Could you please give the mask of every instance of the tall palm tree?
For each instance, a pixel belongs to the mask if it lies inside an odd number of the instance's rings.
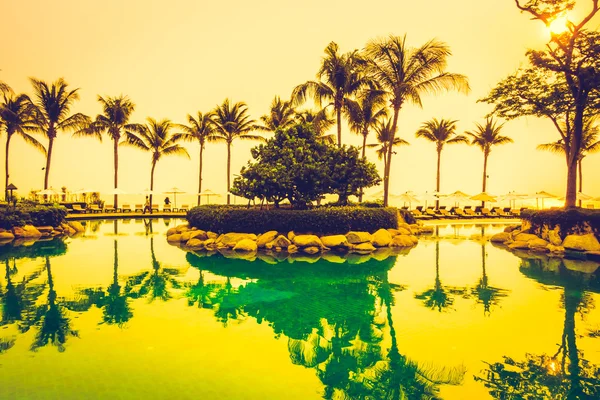
[[[600,141],[598,138],[600,130],[598,126],[593,124],[597,121],[593,118],[587,118],[584,122],[582,137],[578,159],[578,169],[579,187],[578,191],[582,193],[582,161],[588,153],[600,152]],[[562,139],[555,142],[543,144],[536,146],[538,150],[550,151],[568,156],[564,142]],[[566,132],[566,125],[561,128]],[[579,200],[579,207],[583,201]],[[569,135],[566,137],[570,137],[573,135]]]
[[[445,144],[469,143],[468,139],[463,135],[456,135],[456,120],[449,120],[441,119],[438,121],[435,117],[433,119],[424,123],[416,133],[417,138],[423,138],[436,144],[437,158],[436,190],[439,194],[440,190],[441,171],[440,169],[441,163],[441,153]],[[439,208],[439,200],[436,200],[436,208]]]
[[[273,132],[279,129],[286,129],[292,126],[294,123],[295,112],[290,101],[281,101],[280,96],[275,96],[271,104],[269,113],[260,117],[262,125],[256,125],[255,129],[262,131]]]
[[[29,78],[33,86],[36,99],[34,103],[38,109],[38,117],[37,122],[38,128],[47,137],[48,141],[44,183],[44,189],[48,189],[48,182],[49,178],[53,145],[59,131],[75,131],[83,129],[90,124],[90,118],[80,113],[70,115],[70,109],[74,102],[79,99],[78,89],[70,90],[67,89],[68,84],[61,78],[51,84],[35,78]]]
[[[384,92],[379,90],[371,89],[367,89],[360,93],[355,100],[350,99],[346,101],[344,109],[347,117],[350,130],[355,133],[359,134],[363,136],[362,154],[362,158],[365,159],[365,155],[367,138],[370,132],[382,119],[387,117],[387,109],[385,103]],[[363,191],[361,190],[359,196],[359,202],[362,202]]]
[[[323,109],[316,111],[308,109],[296,113],[295,121],[299,123],[311,125],[317,135],[317,139],[327,144],[333,145],[335,142],[335,135],[326,133],[335,123],[335,119],[328,114],[327,108],[323,108]]]
[[[83,130],[76,132],[79,135],[86,134],[96,135],[101,141],[101,133],[107,133],[113,142],[114,176],[114,188],[118,189],[118,147],[125,130],[134,128],[134,125],[128,122],[135,108],[135,104],[126,96],[121,95],[117,97],[110,97],[104,98],[98,95],[98,100],[101,104],[103,109],[103,113],[96,116],[96,119],[92,122]],[[118,208],[118,195],[114,193],[114,207]]]
[[[479,147],[484,154],[483,181],[482,188],[482,192],[486,192],[487,166],[487,161],[493,146],[510,143],[514,142],[510,137],[499,135],[504,124],[498,125],[497,121],[494,121],[492,117],[488,117],[484,126],[476,122],[476,128],[473,132],[468,131],[464,132],[471,137],[471,145],[475,145]],[[484,205],[482,201],[482,206]]]
[[[367,147],[376,148],[376,153],[379,159],[384,161],[384,165],[386,165],[390,147],[389,145],[392,138],[394,136],[392,132],[393,126],[393,120],[390,118],[384,121],[380,121],[375,127],[377,142],[378,143],[365,145]],[[392,148],[397,147],[403,145],[409,145],[410,143],[405,140],[398,137],[394,137],[393,142]]]
[[[19,136],[26,142],[30,144],[45,154],[46,150],[42,144],[35,138],[26,132],[34,131],[36,127],[36,109],[28,96],[24,94],[16,95],[9,92],[4,92],[3,96],[3,100],[0,104],[0,133],[3,129],[7,134],[5,160],[5,199],[8,199],[9,169],[9,151],[11,139],[15,134]]]
[[[150,189],[152,191],[154,187],[154,175],[156,164],[163,156],[174,155],[189,157],[188,151],[177,143],[184,139],[184,134],[180,133],[171,134],[174,125],[170,120],[166,119],[158,121],[152,118],[147,118],[147,125],[134,124],[125,130],[125,140],[122,144],[138,148],[152,153],[151,164]],[[152,193],[150,196],[150,204],[152,204]]]
[[[444,43],[433,39],[418,48],[408,48],[406,44],[406,37],[391,36],[386,39],[379,39],[369,42],[366,47],[366,54],[371,61],[369,65],[369,71],[373,78],[386,93],[393,111],[393,118],[391,142],[395,140],[399,112],[405,103],[410,102],[422,107],[421,96],[427,93],[437,93],[454,89],[466,92],[470,90],[467,79],[464,75],[446,72],[447,60],[451,53],[449,47]],[[392,150],[389,146],[384,173],[384,203],[387,207],[388,201]]]
[[[225,101],[214,110],[214,119],[216,130],[215,141],[221,141],[227,143],[227,204],[230,204],[231,172],[230,174],[231,164],[231,147],[234,139],[266,141],[263,137],[249,133],[255,128],[255,122],[248,113],[248,106],[243,102],[238,102],[231,105],[229,99],[225,99]]]
[[[190,140],[197,140],[200,146],[199,157],[199,180],[198,193],[202,193],[202,178],[203,156],[203,152],[207,141],[214,141],[216,131],[213,119],[213,113],[209,112],[204,114],[198,112],[196,117],[188,114],[187,118],[189,125],[178,125],[185,135],[183,139]],[[197,196],[197,205],[201,205],[201,196]]]
[[[328,102],[327,106],[333,106],[337,121],[337,141],[338,147],[341,147],[341,120],[342,110],[346,101],[350,98],[369,82],[368,78],[362,73],[364,62],[357,50],[343,54],[339,54],[339,47],[335,42],[331,42],[325,49],[325,56],[323,57],[321,66],[317,74],[318,81],[309,81],[294,88],[292,95],[293,101],[297,104],[303,103],[310,95],[320,108],[323,102]]]

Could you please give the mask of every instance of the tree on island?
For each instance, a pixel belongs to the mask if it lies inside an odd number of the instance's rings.
[[[188,113],[187,117],[188,121],[188,125],[177,125],[184,133],[183,140],[197,140],[200,146],[199,153],[199,179],[198,194],[203,193],[202,192],[202,181],[203,159],[203,153],[207,141],[215,141],[216,130],[212,119],[214,114],[211,112],[203,114],[199,111],[196,118]],[[201,205],[201,196],[198,195],[197,205]]]
[[[500,135],[503,124],[497,125],[497,121],[495,121],[490,116],[486,120],[485,126],[475,122],[476,130],[464,132],[472,138],[471,145],[474,145],[480,148],[484,155],[483,175],[482,188],[482,192],[486,192],[487,184],[487,162],[493,146],[511,143],[514,141],[509,137]],[[485,204],[482,201],[482,206]]]
[[[484,101],[496,103],[496,113],[507,107],[514,117],[530,115],[549,116],[543,112],[544,100],[555,98],[558,105],[565,105],[560,114],[566,113],[571,115],[567,120],[572,128],[564,132],[558,128],[556,121],[553,121],[567,147],[567,181],[565,207],[575,207],[577,187],[577,168],[583,136],[584,118],[592,109],[598,111],[597,102],[600,79],[600,33],[586,30],[586,26],[599,11],[599,0],[591,0],[591,10],[587,11],[579,22],[573,22],[567,19],[565,32],[552,34],[545,50],[528,50],[527,55],[532,66],[552,78],[541,82],[556,87],[559,91],[544,92],[544,86],[537,86],[535,80],[523,88],[512,85],[513,81],[519,82],[519,73],[501,82]],[[529,0],[525,1],[515,0],[517,8],[550,27],[558,18],[563,16],[575,7],[575,0]],[[536,92],[541,95],[542,104],[532,94]],[[555,86],[562,81],[562,87]]]
[[[437,158],[436,192],[440,193],[441,169],[441,153],[445,144],[468,143],[468,140],[465,136],[456,134],[456,120],[449,120],[441,119],[438,121],[435,117],[433,119],[422,124],[421,128],[416,133],[416,137],[425,139],[436,144]],[[436,208],[439,208],[439,200],[436,200]]]
[[[27,143],[31,145],[46,155],[46,149],[39,141],[28,133],[35,130],[36,126],[37,111],[35,107],[28,96],[24,94],[17,95],[9,91],[4,91],[2,101],[0,104],[0,132],[6,132],[5,169],[5,200],[8,200],[9,170],[9,152],[11,139],[15,134],[21,137]]]
[[[126,96],[121,95],[117,97],[106,97],[98,96],[98,101],[102,104],[103,113],[96,116],[96,119],[92,122],[84,129],[75,133],[78,135],[91,135],[96,136],[101,142],[102,138],[102,133],[108,134],[113,143],[114,181],[114,188],[118,189],[118,148],[125,130],[134,128],[133,124],[128,122],[135,108],[135,104]],[[115,210],[118,206],[118,196],[115,192],[114,197],[114,204]]]
[[[375,126],[376,138],[378,143],[369,144],[368,143],[366,147],[376,148],[376,152],[378,159],[384,161],[384,166],[387,165],[387,158],[390,142],[393,136],[392,132],[393,126],[393,118],[388,119],[380,122]],[[403,139],[398,137],[394,137],[392,147],[397,147],[403,145],[409,145],[410,143]],[[397,154],[394,151],[393,154]]]
[[[335,145],[336,139],[335,134],[328,134],[326,133],[331,127],[335,125],[335,119],[330,114],[326,108],[323,108],[317,111],[309,109],[296,112],[296,122],[300,124],[310,124],[317,135],[317,139],[327,144]]]
[[[156,164],[163,156],[174,155],[189,157],[187,150],[178,144],[184,139],[184,134],[180,133],[171,134],[171,130],[175,127],[169,119],[158,121],[152,118],[147,118],[147,125],[135,124],[129,127],[126,131],[125,140],[123,144],[152,153],[151,163],[150,192],[154,187],[154,175]],[[150,204],[152,204],[152,194],[150,194]]]
[[[231,149],[234,139],[264,141],[265,139],[261,136],[249,133],[255,129],[255,121],[251,119],[248,113],[248,106],[243,102],[239,102],[231,105],[229,99],[225,99],[223,103],[215,108],[213,120],[216,128],[215,141],[225,142],[227,146],[227,204],[230,204],[231,180]]]
[[[582,192],[583,188],[583,182],[582,161],[588,153],[600,152],[600,140],[598,140],[599,127],[594,124],[595,118],[587,118],[584,122],[583,134],[579,158],[578,159],[578,173],[579,185],[578,192]],[[537,149],[565,155],[568,163],[568,152],[567,147],[563,141],[563,139],[559,139],[558,141],[544,144],[537,145]],[[566,131],[567,127],[561,124],[561,130]],[[579,206],[581,207],[582,200],[579,200]]]
[[[399,112],[406,103],[410,102],[422,107],[421,96],[428,93],[435,94],[453,89],[466,92],[470,90],[467,79],[464,75],[446,72],[447,60],[451,53],[450,48],[444,43],[433,39],[418,48],[409,48],[406,43],[406,37],[390,36],[389,38],[370,41],[366,47],[366,55],[370,59],[369,68],[370,75],[385,92],[393,111],[391,135],[389,142],[394,143],[397,130]],[[384,205],[388,206],[389,186],[391,168],[392,146],[388,146],[384,169]]]
[[[44,190],[48,189],[48,185],[52,155],[53,145],[59,131],[77,131],[83,129],[88,126],[90,122],[90,118],[80,113],[70,114],[71,107],[75,101],[79,99],[78,89],[70,90],[66,89],[68,85],[63,78],[59,78],[56,82],[49,84],[41,80],[29,78],[33,86],[36,100],[34,103],[38,109],[36,123],[38,129],[45,135],[48,140],[44,182]]]
[[[323,102],[329,102],[326,107],[332,106],[336,115],[337,125],[337,144],[340,148],[342,144],[341,133],[341,118],[343,109],[347,101],[362,88],[368,85],[369,80],[363,73],[362,66],[366,63],[356,50],[343,54],[339,54],[339,47],[335,42],[331,42],[325,49],[325,57],[323,57],[321,66],[317,74],[319,81],[309,81],[294,88],[292,95],[293,102],[299,104],[305,102],[310,95],[320,108]]]
[[[358,195],[361,187],[369,187],[375,185],[380,181],[375,165],[359,157],[358,149],[351,147],[337,148],[319,141],[317,135],[309,125],[297,125],[287,130],[278,130],[273,138],[265,144],[252,149],[252,156],[256,161],[243,168],[239,177],[234,182],[232,193],[250,199],[257,198],[275,203],[276,208],[283,199],[288,199],[294,208],[306,208],[310,203],[319,199],[325,194],[332,193],[338,194],[340,203],[346,205],[349,195]]]

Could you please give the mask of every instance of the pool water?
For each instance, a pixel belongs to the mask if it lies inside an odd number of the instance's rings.
[[[554,259],[522,253],[517,255],[491,245],[486,239],[505,228],[502,224],[436,226],[434,235],[421,237],[418,246],[402,253],[381,251],[371,258],[363,256],[293,257],[230,258],[229,254],[188,253],[166,243],[165,230],[183,221],[157,220],[87,221],[85,234],[75,238],[0,247],[0,290],[2,319],[0,325],[0,399],[495,399],[600,399],[600,280],[598,263]]]

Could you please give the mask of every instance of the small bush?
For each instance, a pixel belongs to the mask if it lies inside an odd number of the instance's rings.
[[[0,212],[0,228],[5,229],[11,229],[12,227],[25,225],[29,220],[29,215],[20,209],[5,209]]]
[[[33,207],[24,207],[10,208],[0,211],[0,228],[7,229],[17,226],[21,226],[29,224],[36,226],[58,226],[63,222],[67,212],[66,208],[59,206],[43,206],[37,205]]]
[[[359,202],[359,206],[367,208],[383,208],[384,206],[383,201],[379,200],[375,201],[367,201],[360,203]]]
[[[585,209],[579,208],[572,209],[528,210],[523,210],[521,214],[521,218],[532,223],[532,231],[538,232],[544,224],[552,229],[556,226],[560,226],[560,231],[562,236],[573,233],[583,232],[584,228],[584,224],[589,224],[597,237],[600,232],[600,210]]]
[[[288,210],[276,209],[266,210],[225,207],[194,207],[186,214],[190,226],[219,233],[235,232],[248,233],[261,233],[271,230],[282,232],[294,231],[300,233],[329,234],[344,234],[352,230],[373,232],[381,228],[395,228],[398,224],[398,214],[396,208],[386,208],[372,209],[360,207],[325,207],[309,210]]]

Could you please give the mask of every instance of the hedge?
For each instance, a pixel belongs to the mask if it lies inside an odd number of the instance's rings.
[[[528,210],[523,210],[521,214],[521,218],[528,221],[532,224],[532,231],[537,232],[541,227],[545,225],[552,229],[556,226],[560,226],[560,231],[562,236],[572,233],[582,232],[584,223],[588,224],[598,237],[600,230],[600,210],[574,208],[572,209]]]
[[[16,206],[18,208],[7,208],[0,211],[0,228],[7,229],[17,226],[21,226],[29,224],[36,226],[51,226],[55,227],[59,225],[64,221],[67,211],[65,207],[59,206],[45,206],[23,207]]]
[[[396,228],[398,224],[398,212],[396,208],[331,207],[325,207],[308,210],[294,210],[272,209],[268,210],[231,208],[226,206],[218,207],[193,207],[186,215],[190,226],[218,233],[238,232],[243,233],[262,233],[272,230],[280,232],[294,231],[300,233],[329,234],[344,234],[350,231],[364,231],[373,232],[381,228]]]

